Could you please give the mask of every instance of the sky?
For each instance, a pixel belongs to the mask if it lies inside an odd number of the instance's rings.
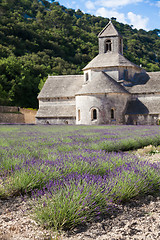
[[[108,18],[114,17],[118,20],[116,21],[126,24],[133,25],[133,28],[142,29],[146,30],[147,31],[156,29],[160,29],[160,1],[156,0],[55,0],[57,1],[62,5],[66,7],[67,8],[71,8],[75,10],[79,9],[85,13],[92,14],[90,15],[100,16]]]

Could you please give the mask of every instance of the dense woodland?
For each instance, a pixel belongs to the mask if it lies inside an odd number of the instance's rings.
[[[43,0],[1,0],[0,3],[0,105],[14,105],[22,107],[38,108],[37,96],[45,81],[48,75],[73,74],[81,74],[83,68],[92,58],[96,56],[98,52],[97,35],[109,21],[109,19],[82,13],[81,10],[68,9],[54,1],[50,2]],[[156,29],[152,31],[147,32],[141,29],[139,30],[135,29],[131,26],[120,23],[113,19],[114,24],[123,37],[124,41],[124,55],[131,61],[139,65],[141,64],[148,71],[160,71],[160,30]]]

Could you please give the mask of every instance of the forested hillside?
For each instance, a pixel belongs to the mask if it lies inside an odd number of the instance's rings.
[[[58,2],[54,2],[50,3],[44,0],[1,0],[0,5],[0,105],[16,105],[22,107],[38,108],[37,96],[48,75],[71,74],[80,74],[82,69],[91,59],[97,55],[98,51],[97,36],[104,26],[108,23],[109,19],[100,17],[96,17],[88,14],[84,14],[79,10],[76,11],[60,6]],[[137,30],[128,25],[121,24],[113,20],[114,24],[123,37],[124,41],[124,55],[133,62],[144,67],[148,71],[160,71],[160,38],[159,36],[160,30],[156,29],[152,31],[147,32],[143,30]]]

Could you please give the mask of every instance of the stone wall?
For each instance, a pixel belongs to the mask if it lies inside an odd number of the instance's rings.
[[[35,110],[30,109],[20,108],[20,112],[24,115],[24,122],[27,124],[35,124],[35,117],[37,113],[37,111]]]
[[[145,71],[138,68],[134,67],[136,68],[131,67],[127,66],[129,67],[120,67],[118,68],[119,72],[119,80],[127,80],[127,79],[124,79],[124,72],[126,69],[128,73],[128,80],[131,80],[132,80],[135,74],[135,73],[139,73],[143,71]]]
[[[76,121],[77,120],[73,117],[68,118],[66,117],[67,118],[63,117],[65,118],[59,117],[55,118],[36,118],[36,124],[54,124],[65,125],[69,125],[67,124],[71,125],[75,125]]]
[[[100,94],[87,96],[83,95],[81,96],[76,96],[76,124],[98,125],[101,124],[123,124],[125,123],[124,114],[127,102],[130,96],[127,94],[108,93],[110,94],[103,95],[105,94]],[[97,119],[94,119],[92,115],[95,108],[97,112]],[[111,113],[112,109],[114,113],[114,117],[112,119]]]
[[[19,112],[19,110],[20,108],[13,106],[0,106],[0,113],[12,113]]]
[[[122,51],[122,48],[121,50],[119,44],[120,38],[121,37],[103,37],[99,38],[99,54],[104,54],[105,52],[105,46],[106,40],[110,40],[111,42],[111,52],[113,52],[118,53]]]
[[[36,110],[25,109],[17,107],[11,106],[0,106],[0,123],[15,124],[26,124],[24,123],[28,124],[35,123],[35,116],[37,112]]]
[[[71,97],[70,98],[64,97],[62,98],[53,98],[39,99],[39,109],[36,115],[36,124],[75,124],[76,113],[75,98]]]
[[[157,114],[143,114],[145,115],[139,114],[131,114],[129,115],[125,115],[125,123],[129,125],[158,125],[159,121],[159,115]]]
[[[0,113],[0,123],[14,124],[21,123],[25,123],[24,116],[23,114],[19,113]]]
[[[0,106],[0,123],[14,124],[19,123],[24,123],[24,115],[20,113],[19,109],[20,110],[18,107],[8,106]]]

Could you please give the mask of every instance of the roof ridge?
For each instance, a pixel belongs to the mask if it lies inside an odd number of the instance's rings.
[[[106,73],[107,72],[102,71],[102,73],[106,75],[111,82],[119,88],[121,88],[121,91],[122,89],[125,93],[126,92],[130,94],[126,89],[113,78]]]
[[[98,35],[98,37],[102,37],[101,36],[109,26],[111,26],[113,31],[109,36],[114,36],[112,35],[117,36],[121,36],[115,27],[111,20],[108,22],[108,23],[102,30]]]
[[[71,77],[75,76],[73,77],[82,77],[83,75],[84,74],[79,75],[81,74],[76,75],[78,74],[74,75],[73,74],[71,75],[52,75],[47,77],[50,78],[62,78],[71,76]]]

